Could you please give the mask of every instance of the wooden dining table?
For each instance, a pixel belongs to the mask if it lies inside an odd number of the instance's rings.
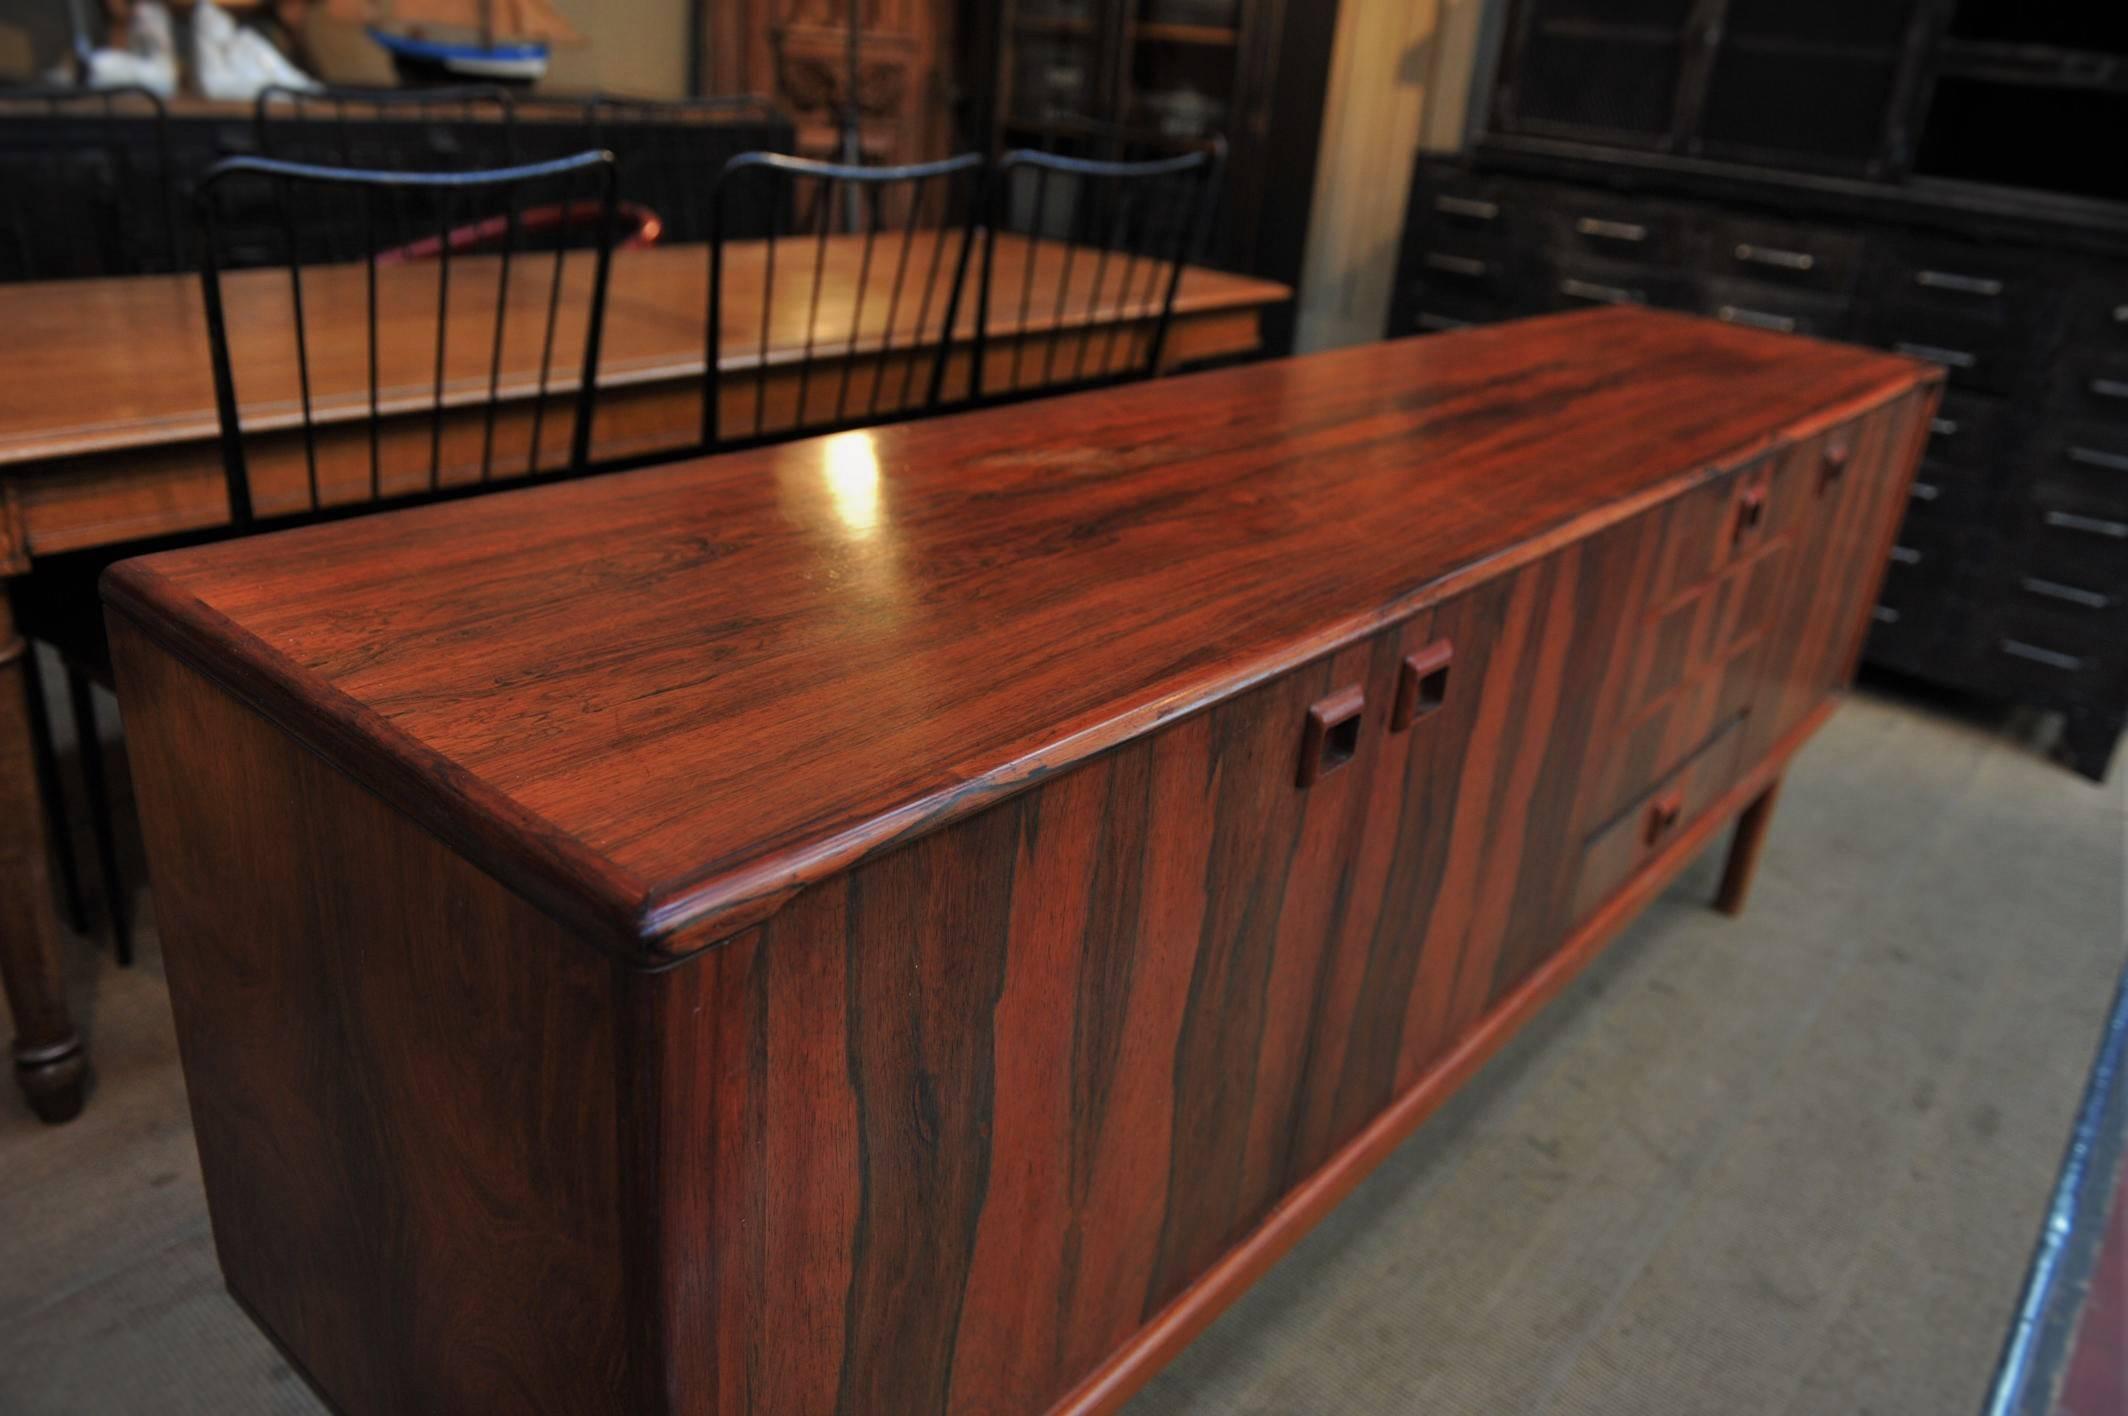
[[[79,1110],[87,1058],[64,996],[60,930],[47,884],[48,837],[35,771],[27,648],[16,605],[58,558],[216,531],[231,521],[200,279],[194,274],[0,285],[0,577],[10,593],[0,599],[0,978],[12,1011],[17,1079],[37,1113],[55,1121]],[[309,508],[314,470],[319,506],[541,475],[561,465],[569,446],[582,345],[594,260],[580,251],[562,260],[549,344],[553,256],[454,256],[446,285],[439,261],[378,266],[373,332],[366,264],[302,269],[306,360],[297,360],[293,283],[286,267],[229,272],[223,286],[235,395],[246,440],[250,496],[261,518]],[[700,244],[621,250],[612,256],[589,455],[595,465],[695,447],[712,395],[722,437],[921,412],[932,359],[945,344],[944,402],[966,396],[973,376],[980,240],[948,332],[945,273],[924,301],[921,273],[954,266],[962,234],[916,232],[906,253],[858,235],[727,244],[716,380],[706,380],[709,258]],[[1050,241],[1001,236],[992,261],[982,392],[1032,392],[1134,367],[1154,342],[1164,284],[1153,267]],[[1191,266],[1183,270],[1157,361],[1162,371],[1247,354],[1260,346],[1262,312],[1292,296],[1283,284]],[[368,431],[373,359],[379,431],[374,454]],[[314,436],[302,433],[305,365]],[[889,277],[907,255],[898,299]]]

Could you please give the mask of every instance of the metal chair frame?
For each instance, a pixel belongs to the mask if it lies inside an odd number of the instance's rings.
[[[975,152],[925,163],[880,167],[850,166],[762,151],[733,156],[720,171],[711,194],[710,270],[706,320],[701,439],[704,448],[726,447],[919,416],[938,410],[983,199],[985,163]],[[738,434],[720,425],[724,253],[729,203],[740,184],[761,180],[775,183],[757,342],[753,427]],[[833,417],[817,424],[804,421],[818,339],[819,294],[837,193],[854,195],[864,235],[856,303],[850,314]],[[788,238],[776,232],[786,214],[813,239],[813,289],[800,361],[797,426],[771,431],[765,426],[777,245]],[[859,353],[859,334],[874,266],[889,264],[894,272],[885,297],[885,320],[877,349]],[[922,291],[916,299],[916,322],[903,343],[895,344],[896,318],[902,313],[917,231],[936,229],[929,260],[920,260]],[[942,299],[942,313],[920,400],[911,400],[932,307]],[[851,406],[853,365],[868,354],[875,362],[870,391],[861,408]],[[881,396],[889,365],[898,355],[907,361],[894,403],[882,413]],[[905,185],[910,193],[904,219],[890,223],[882,208],[883,195]],[[815,201],[802,220],[796,219],[795,184],[813,182]],[[941,193],[936,228],[922,227],[928,183]],[[943,255],[956,224],[961,234],[950,272],[942,272]],[[952,219],[955,199],[965,202],[965,216]],[[893,250],[875,261],[882,238]]]
[[[497,311],[492,341],[479,486],[490,482],[504,343],[504,312],[513,258],[519,255],[516,193],[526,184],[587,174],[595,184],[601,212],[569,463],[566,472],[581,471],[588,459],[615,209],[614,161],[610,153],[588,152],[554,161],[463,173],[403,173],[313,166],[260,158],[234,158],[218,164],[201,180],[197,201],[204,246],[201,274],[232,523],[243,529],[255,518],[223,302],[217,233],[217,200],[221,190],[241,177],[272,181],[285,235],[295,331],[302,432],[310,496],[306,515],[324,514],[317,478],[317,427],[309,374],[309,341],[290,205],[290,184],[363,193],[365,210],[376,192],[421,191],[437,198],[438,281],[435,370],[431,401],[429,493],[447,491],[441,481],[441,444],[446,411],[444,374],[451,258],[451,199],[455,194],[500,192],[509,229],[498,266]],[[377,272],[381,254],[372,244],[364,257],[367,299],[370,498],[363,508],[384,502],[380,473],[377,307]],[[553,252],[528,477],[538,475],[539,432],[550,396],[556,315],[560,305],[563,263],[572,252],[558,245]]]
[[[1203,246],[1225,152],[1224,141],[1216,138],[1185,153],[1139,161],[1083,159],[1030,149],[1008,151],[996,164],[977,295],[976,346],[970,400],[991,402],[1145,379],[1158,373],[1184,269]],[[1157,311],[1143,359],[1118,370],[1112,361],[1122,322],[1110,320],[1094,374],[1085,372],[1091,327],[1105,292],[1112,301],[1129,301],[1142,279],[1144,290],[1160,289]],[[996,245],[1001,235],[1023,235],[1028,243],[1015,321],[1003,331],[992,329]],[[1044,336],[1032,336],[1033,275],[1043,240],[1056,240],[1063,248],[1063,269]],[[1015,341],[1010,387],[994,391],[984,388],[989,342],[1000,337]],[[1052,176],[1077,183],[1061,236],[1045,234],[1045,217]],[[1068,321],[1072,266],[1080,249],[1089,244],[1098,252],[1077,322]],[[1032,211],[1024,232],[1017,230],[1011,214],[1017,173],[1032,172]],[[1031,338],[1046,338],[1040,381],[1032,386],[1021,383],[1021,362]],[[1079,343],[1067,379],[1055,379],[1058,348],[1071,337]],[[1131,243],[1132,213],[1140,188],[1150,193],[1138,210],[1141,241]],[[1123,267],[1111,290],[1107,284],[1109,265],[1120,250]],[[1154,219],[1164,186],[1167,190],[1165,224]]]

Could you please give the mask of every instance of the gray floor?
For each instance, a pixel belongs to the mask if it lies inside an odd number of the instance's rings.
[[[2128,803],[2121,772],[2097,788],[2043,761],[2013,732],[1932,706],[1865,695],[1847,707],[1793,769],[1750,913],[1732,922],[1704,908],[1715,860],[1700,863],[1472,1084],[1137,1400],[1138,1412],[1962,1412],[1975,1410],[2001,1342],[2115,977],[2121,968]],[[312,1412],[320,1409],[220,1290],[153,938],[131,973],[78,949],[100,1080],[84,1118],[48,1131],[0,1099],[0,1413]]]

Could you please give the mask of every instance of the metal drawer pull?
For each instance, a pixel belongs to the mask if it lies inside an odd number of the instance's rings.
[[[1890,559],[1893,564],[1908,566],[1918,565],[1923,559],[1922,553],[1914,548],[1895,544],[1890,553]]]
[[[1441,214],[1462,217],[1482,222],[1490,222],[1497,218],[1499,210],[1495,203],[1483,200],[1446,195],[1436,195],[1433,203],[1435,210]]]
[[[1882,605],[1876,605],[1872,611],[1872,617],[1875,622],[1883,624],[1893,624],[1899,622],[1901,615],[1897,609]]]
[[[1914,280],[1918,286],[1989,298],[1999,297],[2004,287],[2000,279],[1927,269],[1915,271]]]
[[[2084,662],[2082,658],[2013,639],[2003,639],[1999,646],[2002,652],[2049,667],[2072,672],[2080,670]]]
[[[1422,311],[1417,314],[1415,323],[1419,329],[1432,332],[1444,332],[1471,327],[1471,322],[1429,312]]]
[[[1914,500],[1926,503],[1932,503],[1940,498],[1941,490],[1936,484],[1916,480],[1911,486],[1910,497]]]
[[[2071,445],[2066,452],[2067,459],[2076,464],[2114,471],[2128,472],[2128,455],[2080,446]]]
[[[2029,593],[2089,609],[2100,610],[2108,608],[2114,601],[2109,595],[2036,577],[2026,577],[2021,582],[2021,588]]]
[[[1940,417],[1931,418],[1931,432],[1934,436],[1947,438],[1955,436],[1959,433],[1961,424],[1956,420]]]
[[[2128,523],[2114,521],[2064,512],[2050,511],[2043,515],[2043,522],[2046,526],[2100,535],[2113,539],[2128,539]]]
[[[1977,365],[1977,356],[1971,352],[1918,343],[1900,341],[1895,343],[1894,349],[1903,354],[1960,369],[1971,369]]]
[[[2121,304],[2113,307],[2111,317],[2115,323],[2128,324],[2128,304]]]
[[[1717,309],[1717,317],[1723,321],[1776,332],[1791,333],[1797,329],[1797,322],[1795,318],[1733,305],[1723,305]]]
[[[1643,224],[1590,217],[1576,219],[1574,230],[1581,235],[1603,239],[1634,243],[1644,242],[1649,236],[1648,228]]]
[[[1807,272],[1815,269],[1816,261],[1812,254],[1739,242],[1734,249],[1734,256],[1738,261],[1798,272]]]
[[[1490,271],[1490,265],[1483,260],[1443,253],[1426,252],[1421,262],[1430,269],[1459,276],[1475,278],[1487,275]]]
[[[2128,399],[2128,381],[2103,378],[2093,378],[2088,385],[2089,392],[2098,397],[2117,400]]]
[[[1568,278],[1561,281],[1558,288],[1565,295],[1602,303],[1617,304],[1646,304],[1646,296],[1644,291]]]

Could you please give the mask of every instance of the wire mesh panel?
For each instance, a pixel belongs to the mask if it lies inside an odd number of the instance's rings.
[[[202,278],[232,522],[301,517],[392,500],[466,490],[494,481],[583,469],[588,457],[615,206],[613,158],[596,152],[539,164],[464,173],[393,173],[238,158],[216,165],[201,182]],[[224,261],[226,212],[277,212],[282,241],[272,266],[234,270]],[[587,250],[526,225],[523,212],[588,206],[603,237]],[[314,260],[303,236],[321,209],[347,225],[364,249],[352,260]],[[397,222],[405,212],[420,211],[427,231],[409,242]]]
[[[983,161],[977,154],[899,167],[844,166],[768,153],[748,153],[726,163],[713,192],[702,440],[705,446],[726,445],[923,414],[941,406],[982,194]],[[727,235],[734,212],[765,213],[771,227],[763,239]]]
[[[972,394],[978,398],[1002,398],[1148,377],[1157,372],[1183,271],[1202,243],[1224,147],[1216,141],[1193,151],[1135,162],[1088,159],[1030,150],[1010,151],[997,164],[977,292],[978,345]]]
[[[44,280],[164,272],[179,269],[180,228],[164,104],[148,89],[0,88],[0,281]]]

